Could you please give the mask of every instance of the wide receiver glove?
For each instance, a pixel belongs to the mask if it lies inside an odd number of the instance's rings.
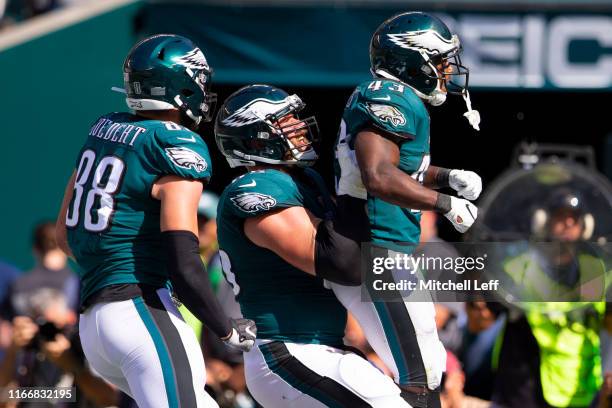
[[[453,225],[455,229],[461,233],[465,233],[470,228],[477,218],[478,208],[468,200],[450,196],[451,204],[451,210],[443,214]]]
[[[474,172],[454,169],[450,171],[448,181],[450,187],[456,191],[458,195],[464,197],[469,200],[474,200],[478,198],[482,190],[482,179]]]
[[[247,319],[242,318],[238,319],[231,319],[232,329],[231,334],[222,339],[228,346],[242,350],[244,352],[248,352],[254,346],[256,337],[257,329],[254,321]]]

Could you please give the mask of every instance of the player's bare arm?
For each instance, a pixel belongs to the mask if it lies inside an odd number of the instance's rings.
[[[466,200],[440,193],[422,185],[398,168],[400,153],[399,146],[389,138],[374,129],[367,129],[358,133],[355,142],[355,152],[364,185],[369,193],[393,204],[406,208],[421,210],[434,210],[441,213],[450,220],[458,231],[463,233],[472,225],[477,216],[477,207]]]
[[[400,151],[398,145],[378,132],[372,129],[368,129],[360,132],[357,136],[355,143],[356,156],[361,172],[362,180],[369,193],[393,204],[408,208],[424,210],[432,210],[436,209],[439,193],[423,186],[398,168]]]
[[[58,214],[56,222],[56,238],[58,246],[70,257],[74,257],[67,241],[66,222],[65,224],[67,210],[72,197],[76,175],[76,171],[74,171],[72,175],[67,184],[62,202],[61,207]]]
[[[189,180],[174,176],[165,176],[156,182],[152,188],[151,193],[152,197],[161,201],[161,205],[160,228],[162,232],[174,230],[184,230],[189,231],[197,235],[197,207],[203,188],[202,182],[194,180]]]
[[[244,227],[244,233],[254,244],[267,249],[275,253],[288,263],[308,274],[339,283],[350,285],[359,285],[361,281],[359,264],[360,254],[360,244],[340,234],[335,230],[333,220],[322,221],[305,208],[296,206],[283,209],[245,220]]]
[[[247,219],[244,224],[245,235],[256,245],[270,250],[295,267],[311,275],[315,276],[315,262],[314,264],[316,230],[320,220],[316,218],[304,207],[290,207],[278,211]]]

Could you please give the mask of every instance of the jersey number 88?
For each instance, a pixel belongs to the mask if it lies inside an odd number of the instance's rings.
[[[109,227],[110,219],[114,209],[114,195],[119,189],[125,169],[125,165],[122,160],[115,156],[105,156],[100,160],[92,174],[92,170],[96,160],[96,153],[89,149],[83,152],[77,171],[74,187],[73,196],[66,215],[66,226],[72,228],[76,227],[80,219],[81,201],[85,195],[84,216],[83,226],[86,230],[92,232],[102,232]]]

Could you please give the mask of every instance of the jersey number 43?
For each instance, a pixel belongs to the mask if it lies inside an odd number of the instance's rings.
[[[91,232],[101,232],[106,230],[109,226],[114,207],[114,195],[119,189],[126,166],[121,159],[115,156],[103,156],[94,168],[96,161],[96,152],[89,149],[84,151],[81,157],[77,171],[74,186],[73,196],[66,215],[66,226],[70,228],[76,227],[82,218],[84,228]]]

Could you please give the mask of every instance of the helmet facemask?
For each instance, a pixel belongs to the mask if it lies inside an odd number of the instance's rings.
[[[212,69],[208,68],[207,69],[195,70],[190,68],[186,68],[185,73],[196,86],[192,89],[186,88],[181,89],[179,94],[174,97],[174,101],[181,112],[184,124],[195,130],[203,122],[211,122],[217,101],[217,95],[209,90],[210,79],[212,75]]]
[[[297,164],[306,166],[311,165],[315,162],[318,157],[313,145],[318,142],[319,131],[317,122],[314,116],[303,119],[299,119],[297,113],[303,109],[305,105],[297,95],[292,95],[287,98],[288,105],[276,112],[266,115],[263,121],[270,130],[272,134],[267,137],[278,137],[286,147],[286,153],[285,162],[294,162]],[[302,141],[307,141],[297,146],[291,141],[297,137]],[[292,114],[293,121],[288,124],[286,119]]]
[[[221,109],[215,125],[215,135],[217,143],[231,167],[246,166],[255,166],[261,164],[311,166],[318,157],[313,145],[318,141],[318,126],[315,117],[299,119],[297,114],[306,106],[297,95],[288,95],[281,90],[286,95],[281,99],[272,98],[274,88],[266,85],[251,85],[237,92],[238,96],[230,96]],[[228,110],[228,99],[231,103],[233,97],[240,99],[241,92],[246,93],[252,92],[254,89],[261,90],[261,94],[253,96]]]
[[[429,57],[425,64],[421,67],[421,71],[428,77],[439,81],[437,88],[444,92],[457,95],[462,95],[467,91],[469,76],[469,69],[463,65],[460,58],[461,48],[456,48],[445,53]]]
[[[421,72],[426,76],[437,81],[436,88],[430,92],[427,99],[430,104],[434,106],[438,106],[445,102],[447,93],[462,96],[466,105],[467,110],[464,115],[474,129],[479,131],[480,115],[478,111],[472,109],[471,101],[468,89],[469,77],[469,69],[462,64],[460,56],[462,50],[457,36],[453,34],[453,40],[458,46],[444,53],[429,57],[426,53],[422,53],[425,62],[421,67]]]

